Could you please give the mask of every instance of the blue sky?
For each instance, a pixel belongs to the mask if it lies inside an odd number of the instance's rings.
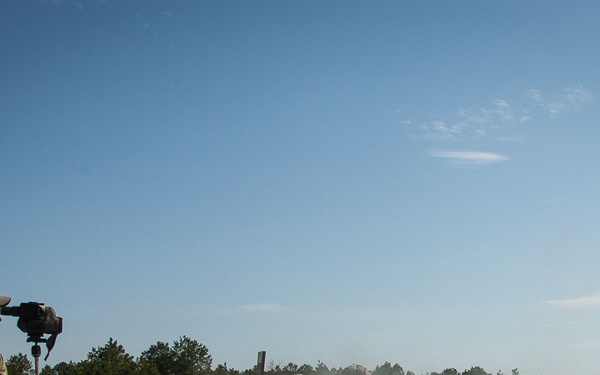
[[[33,300],[51,304],[65,320],[65,328],[48,363],[84,359],[88,351],[114,337],[134,356],[154,343],[187,335],[208,346],[214,360],[242,370],[254,366],[258,350],[267,350],[267,362],[341,366],[357,363],[372,368],[389,360],[419,374],[455,366],[459,371],[477,364],[490,372],[518,367],[523,374],[598,374],[596,354],[600,347],[600,281],[596,267],[600,260],[599,131],[600,4],[594,1],[377,1],[260,1],[141,1],[5,0],[0,3],[0,239],[3,270],[2,294],[12,296],[15,303]],[[0,349],[6,356],[30,349],[11,317],[0,323]]]

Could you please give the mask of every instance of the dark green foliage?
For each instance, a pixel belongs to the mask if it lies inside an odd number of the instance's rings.
[[[158,341],[155,345],[151,345],[149,349],[141,353],[139,362],[145,366],[154,367],[159,375],[173,375],[174,356],[168,343]]]
[[[196,341],[186,336],[182,336],[179,340],[175,341],[172,348],[173,358],[173,373],[179,375],[207,375],[211,372],[212,358],[208,353],[208,349],[203,345]]]
[[[315,366],[315,371],[317,375],[330,375],[330,371],[328,367],[322,362],[319,360],[316,367]]]
[[[404,369],[397,363],[396,364],[392,366],[389,362],[385,362],[382,366],[377,366],[375,370],[373,371],[372,375],[405,375]]]
[[[241,371],[240,375],[256,375],[257,367],[255,366],[252,367],[254,368],[248,369]]]
[[[342,370],[341,375],[364,375],[366,374],[366,370],[364,367],[356,365],[352,365],[347,367]]]
[[[123,346],[119,345],[117,341],[110,338],[108,343],[103,347],[94,348],[88,354],[88,358],[82,362],[77,367],[77,374],[94,375],[136,375],[137,371],[137,366],[135,360],[131,355],[127,354]]]
[[[138,362],[138,367],[137,374],[140,375],[160,375],[160,373],[156,365],[152,364],[151,364],[140,359]]]
[[[240,372],[237,370],[228,368],[226,363],[222,364],[219,364],[216,369],[212,371],[212,375],[240,375]]]
[[[308,375],[316,375],[316,371],[312,366],[307,364],[302,364],[304,365],[299,366],[297,370],[297,374]]]
[[[8,374],[13,375],[30,375],[34,373],[33,364],[24,353],[19,353],[10,357],[9,357],[5,364],[6,364]]]
[[[125,348],[112,338],[102,347],[93,348],[88,354],[86,359],[76,363],[72,362],[62,362],[52,367],[45,365],[41,370],[40,375],[256,375],[256,366],[242,371],[227,367],[227,363],[219,364],[215,369],[211,369],[212,359],[206,346],[186,336],[182,336],[171,344],[159,341],[141,353],[140,357],[136,359],[125,351]],[[271,361],[264,375],[368,375],[368,370],[361,366],[354,365],[343,368],[328,367],[325,363],[318,361],[315,367],[308,364],[297,365],[291,362],[284,365],[276,365]],[[6,362],[7,368],[10,375],[32,375],[34,371],[32,363],[25,354],[20,353],[10,357]],[[406,371],[397,363],[393,365],[388,361],[374,369],[371,375],[416,375],[411,370]],[[459,373],[455,368],[447,368],[441,372],[431,372],[427,375],[492,375],[479,366],[474,366]],[[519,369],[512,369],[512,375],[519,375]],[[495,375],[503,375],[502,371],[498,371]]]
[[[282,372],[285,374],[289,374],[291,375],[296,374],[298,369],[298,365],[295,364],[290,362],[282,368]]]
[[[298,366],[296,365],[291,363],[282,367],[281,365],[275,365],[273,361],[272,361],[267,365],[267,369],[265,372],[266,375],[289,375],[294,374],[294,369]]]
[[[183,336],[173,343],[173,346],[163,342],[158,342],[142,353],[138,362],[140,370],[144,370],[144,374],[152,375],[153,373],[159,375],[207,375],[211,373],[212,359],[206,347],[198,342],[186,336]],[[221,372],[228,372],[224,375],[239,375],[239,372],[232,369],[227,369],[225,364],[225,368],[217,368]]]
[[[479,366],[475,366],[468,370],[464,370],[462,373],[462,375],[492,375],[488,373],[480,367]]]
[[[53,370],[55,375],[77,375],[77,365],[74,363],[70,361],[69,363],[64,362],[60,362],[60,363],[54,366]]]

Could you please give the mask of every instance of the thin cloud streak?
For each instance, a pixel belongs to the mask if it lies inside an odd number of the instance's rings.
[[[545,302],[549,305],[560,307],[568,309],[583,309],[600,308],[600,293],[596,293],[589,296],[573,298],[561,299],[557,300],[547,301]]]
[[[285,311],[284,307],[279,304],[273,303],[258,303],[256,304],[251,304],[241,305],[241,309],[246,312],[250,312],[267,313]]]
[[[579,309],[600,308],[600,292],[592,295],[587,296],[568,299],[554,300],[546,301],[545,303],[550,305],[559,307],[564,308],[575,309]]]
[[[506,161],[510,158],[501,154],[495,153],[476,151],[459,151],[439,150],[429,152],[429,156],[438,158],[449,159],[450,161],[462,164],[477,165],[486,165]]]

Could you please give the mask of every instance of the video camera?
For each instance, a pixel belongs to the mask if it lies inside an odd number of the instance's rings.
[[[62,333],[63,319],[57,316],[53,308],[37,302],[22,303],[18,306],[0,308],[0,314],[2,315],[18,317],[17,325],[19,329],[28,335],[27,342],[34,342],[36,345],[40,342],[46,342],[48,352],[47,359],[50,352],[55,344],[58,334]],[[52,335],[48,339],[44,338],[44,334]]]

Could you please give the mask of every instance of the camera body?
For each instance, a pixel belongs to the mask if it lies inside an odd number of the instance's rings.
[[[44,334],[57,335],[62,332],[62,318],[57,316],[53,308],[37,302],[22,303],[18,306],[0,308],[0,314],[3,315],[18,317],[17,325],[20,330],[26,333],[29,337],[28,341],[41,342],[45,340],[41,338]]]

